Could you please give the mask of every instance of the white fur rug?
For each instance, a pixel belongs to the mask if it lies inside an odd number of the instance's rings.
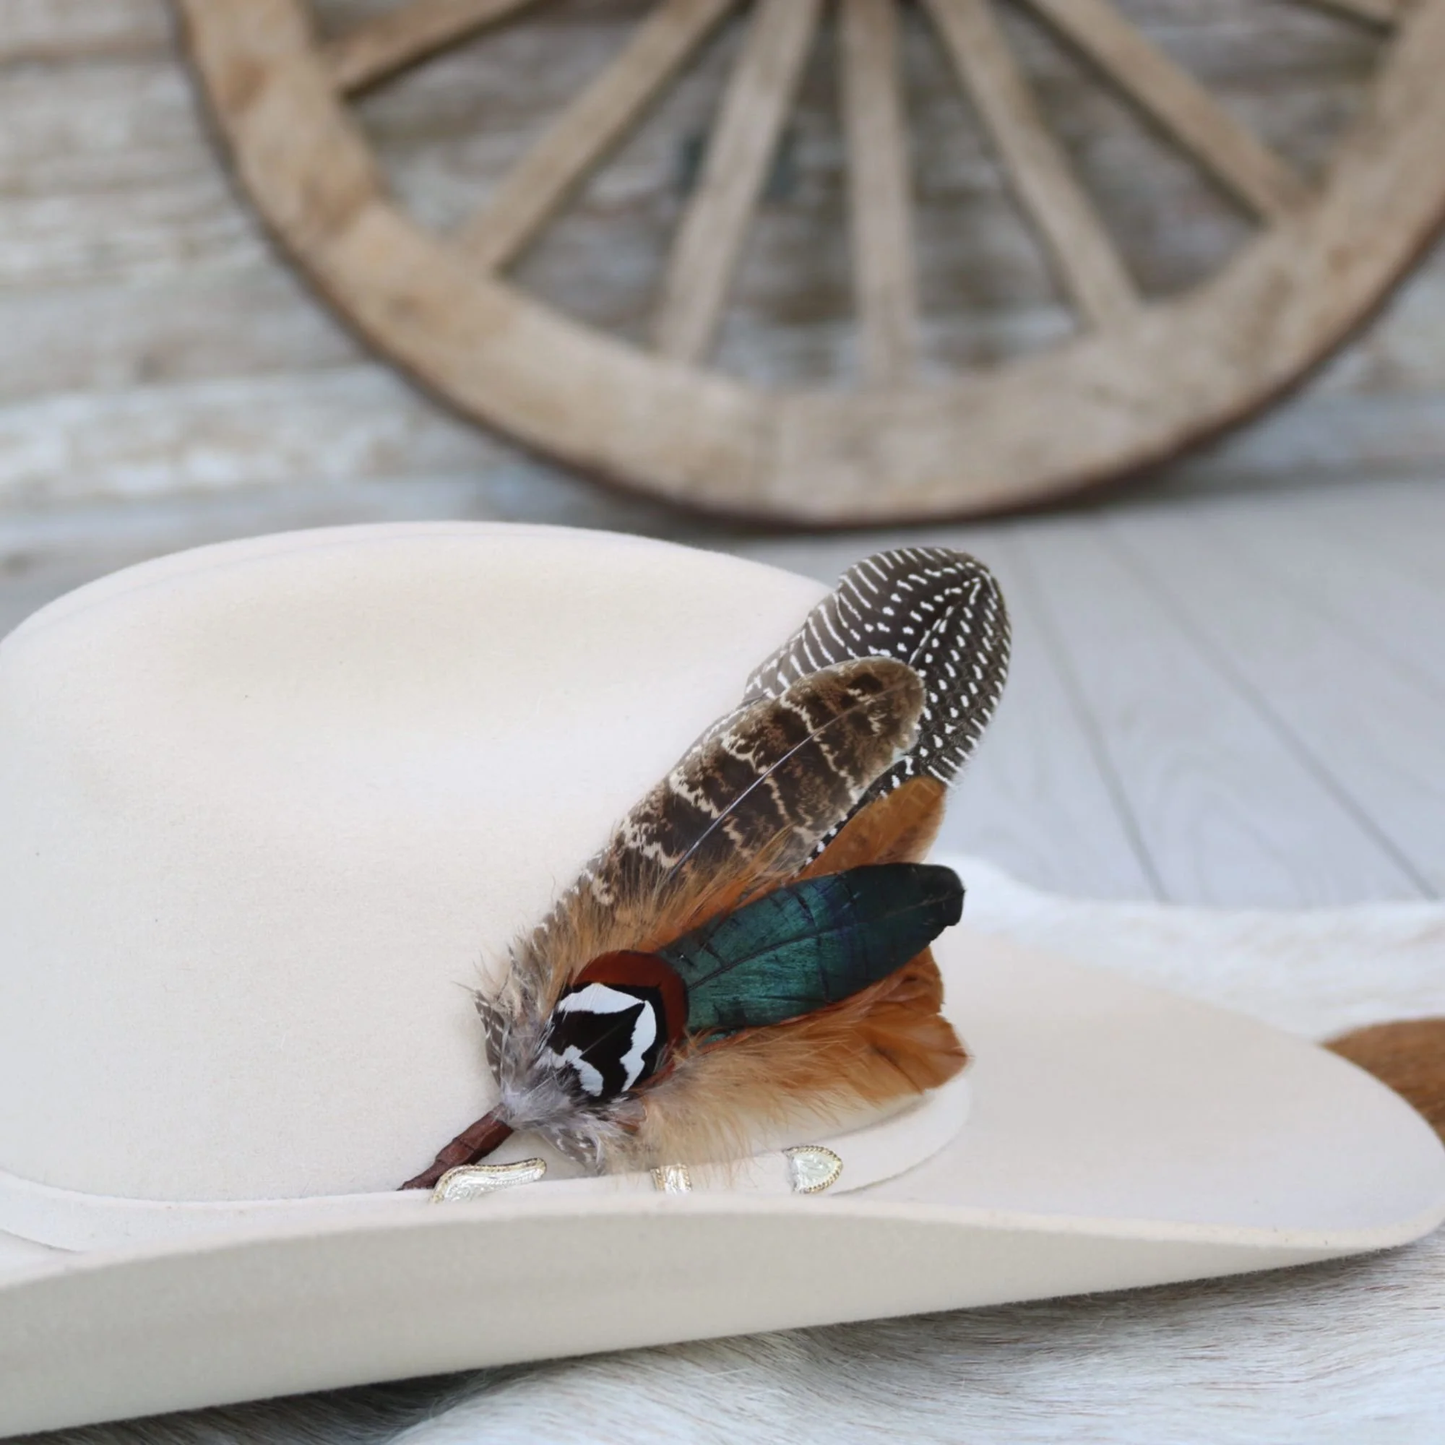
[[[1314,1445],[1435,1445],[1445,1437],[1445,1236],[1445,1231],[1418,1245],[1382,1256],[1196,1285],[666,1348],[171,1417],[46,1437],[72,1445],[253,1445],[390,1441],[412,1445],[647,1445],[667,1441],[730,1445],[897,1440],[958,1445],[1109,1442],[1113,1445],[1307,1441]],[[969,887],[968,918],[974,928],[1008,935],[1244,1011],[1315,1038],[1384,1019],[1445,1014],[1445,906],[1401,904],[1301,913],[1228,912],[1066,900],[1029,890],[979,861],[959,864]]]

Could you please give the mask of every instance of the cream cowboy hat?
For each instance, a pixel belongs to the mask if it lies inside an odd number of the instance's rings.
[[[972,1071],[912,1108],[829,1138],[794,1138],[727,1178],[577,1178],[557,1163],[541,1180],[522,1139],[464,1199],[395,1190],[435,1143],[485,1110],[494,1094],[467,991],[478,966],[545,909],[619,816],[701,729],[736,702],[740,681],[822,595],[815,583],[737,560],[636,539],[530,527],[442,524],[325,530],[205,548],[118,573],[51,604],[0,644],[0,1098],[0,1434],[549,1356],[1171,1281],[1288,1265],[1401,1244],[1445,1217],[1445,1152],[1421,1118],[1386,1088],[1332,1055],[1244,1019],[1108,975],[952,930],[938,947],[951,1013],[977,1059]]]

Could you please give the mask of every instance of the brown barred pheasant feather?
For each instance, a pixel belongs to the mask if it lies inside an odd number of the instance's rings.
[[[1001,695],[1010,640],[1004,602],[990,573],[974,559],[941,548],[905,548],[861,561],[748,682],[741,705],[709,730],[634,808],[540,926],[515,944],[501,989],[477,1003],[501,1101],[405,1187],[430,1187],[451,1167],[476,1162],[516,1129],[535,1132],[565,1155],[598,1172],[734,1159],[803,1117],[817,1126],[890,1105],[944,1083],[962,1069],[968,1056],[940,1010],[944,989],[928,945],[960,916],[963,889],[953,871],[923,863],[942,817],[946,788],[975,746]]]

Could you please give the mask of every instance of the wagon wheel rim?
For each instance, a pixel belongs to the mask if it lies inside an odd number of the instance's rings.
[[[706,512],[818,526],[953,519],[1043,502],[1148,466],[1247,416],[1290,387],[1352,332],[1428,243],[1445,214],[1445,0],[1312,0],[1394,29],[1362,116],[1336,151],[1322,184],[1310,189],[1103,0],[1027,0],[1265,224],[1216,274],[1176,297],[1142,300],[1090,201],[1040,117],[988,0],[923,0],[938,36],[975,103],[1019,199],[1087,329],[1046,352],[939,380],[915,379],[916,293],[908,256],[908,196],[897,70],[896,0],[839,0],[845,118],[853,166],[855,284],[867,384],[860,389],[763,388],[704,367],[743,239],[824,0],[754,0],[740,57],[720,106],[702,175],[675,236],[648,349],[602,334],[532,298],[501,274],[740,0],[659,0],[624,51],[554,122],[473,220],[452,236],[426,232],[391,199],[345,99],[432,52],[524,8],[532,0],[410,0],[335,42],[316,40],[303,0],[180,0],[193,61],[247,192],[284,248],[371,345],[466,415],[615,483]]]

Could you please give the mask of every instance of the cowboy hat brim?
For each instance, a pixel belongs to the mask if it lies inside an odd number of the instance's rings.
[[[939,947],[954,1012],[976,1056],[971,1116],[951,1145],[907,1173],[851,1194],[754,1198],[721,1192],[568,1199],[520,1190],[471,1203],[429,1207],[385,1223],[332,1210],[324,1222],[243,1229],[120,1250],[69,1254],[0,1234],[0,1432],[9,1433],[548,1357],[1170,1282],[1301,1263],[1398,1245],[1427,1233],[1445,1217],[1445,1150],[1421,1117],[1375,1079],[1323,1050],[1232,1013],[958,929]]]

